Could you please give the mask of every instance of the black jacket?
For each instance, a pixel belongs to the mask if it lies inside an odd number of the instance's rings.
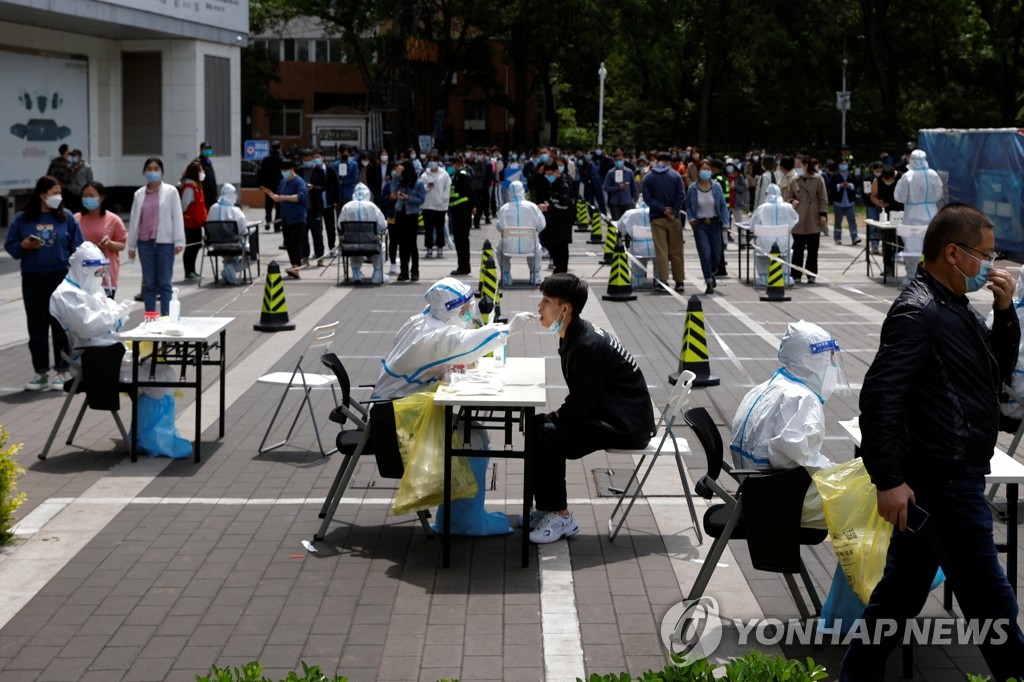
[[[298,167],[299,176],[307,183],[307,209],[311,211],[322,212],[325,206],[324,201],[325,197],[324,194],[328,191],[327,182],[328,184],[327,175],[323,167],[319,166],[314,166],[310,167]]]
[[[840,172],[827,175],[825,179],[828,186],[829,202],[833,204],[842,202],[845,197],[851,204],[856,205],[857,201],[857,194],[862,182],[859,177],[848,171],[845,179]],[[854,188],[839,188],[838,185],[847,183],[852,184]]]
[[[958,297],[921,267],[916,277],[894,302],[882,327],[879,350],[865,378],[860,398],[862,442],[860,452],[871,478],[879,490],[889,489],[908,481],[961,479],[987,475],[998,433],[1000,388],[1015,366],[1020,336],[1019,321],[1013,308],[995,312],[993,330],[989,333],[980,315],[970,306],[966,297]]]
[[[559,352],[562,370],[569,392],[563,404],[552,416],[554,420],[576,428],[605,432],[616,442],[635,439],[639,443],[645,443],[654,435],[655,425],[652,404],[645,379],[635,360],[614,336],[582,319],[574,318],[569,324],[564,337],[559,340]]]
[[[261,187],[266,187],[276,191],[282,179],[281,170],[282,158],[280,152],[272,152],[261,160],[259,170],[259,183]]]
[[[557,246],[572,243],[572,230],[575,219],[575,201],[576,193],[574,181],[567,175],[561,175],[555,182],[550,183],[541,176],[541,201],[536,203],[547,203],[547,209],[544,213],[546,225],[545,229],[540,233],[539,239],[542,245],[546,247],[550,245]]]

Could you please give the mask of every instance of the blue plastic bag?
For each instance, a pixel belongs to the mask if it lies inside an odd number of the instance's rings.
[[[818,623],[818,631],[827,634],[837,633],[845,636],[853,627],[856,620],[860,618],[864,610],[865,606],[850,586],[849,582],[841,566],[837,565],[828,596],[822,605],[821,613]],[[944,582],[945,578],[943,571],[939,567],[929,590],[934,590]]]
[[[185,458],[192,455],[192,444],[178,433],[175,426],[175,401],[173,396],[167,395],[157,398],[140,394],[138,400],[138,448],[151,456],[165,456],[173,458]]]
[[[507,516],[501,512],[487,512],[484,508],[484,500],[487,488],[486,478],[490,458],[473,457],[467,458],[478,485],[478,492],[474,497],[451,502],[451,534],[456,535],[473,536],[504,535],[512,532]],[[432,530],[439,534],[443,532],[443,522],[444,504],[437,508],[436,522],[432,526]]]

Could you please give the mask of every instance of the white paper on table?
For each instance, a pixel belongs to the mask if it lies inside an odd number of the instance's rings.
[[[448,388],[449,392],[459,395],[496,395],[504,389],[504,382],[498,377],[466,373],[452,374]]]

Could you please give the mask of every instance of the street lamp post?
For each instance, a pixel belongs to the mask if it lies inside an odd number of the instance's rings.
[[[607,75],[607,71],[603,62],[602,62],[598,71],[600,87],[599,92],[599,114],[597,140],[597,145],[603,145],[603,115],[604,93],[604,82]]]

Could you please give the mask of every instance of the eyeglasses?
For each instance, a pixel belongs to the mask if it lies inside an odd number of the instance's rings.
[[[997,256],[996,252],[984,253],[962,243],[956,243],[956,246],[967,253],[969,251],[974,253],[968,253],[966,254],[982,263],[987,261],[991,267],[993,264]],[[981,257],[974,255],[978,253]]]

